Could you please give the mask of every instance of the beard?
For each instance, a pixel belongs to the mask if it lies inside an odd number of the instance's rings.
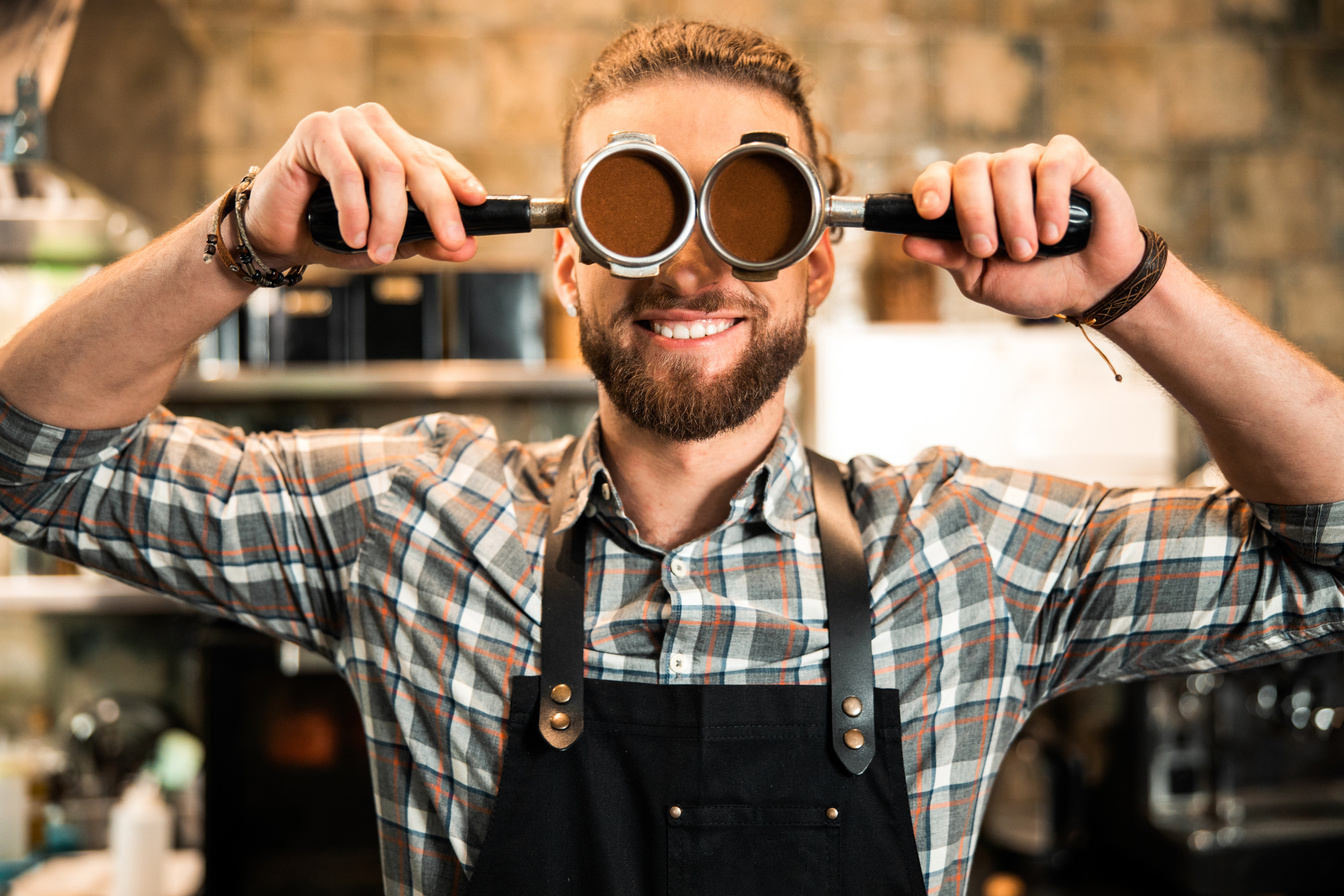
[[[605,323],[594,322],[589,314],[580,315],[580,354],[616,408],[637,426],[664,439],[680,442],[703,441],[747,423],[774,396],[801,358],[807,344],[807,317],[804,313],[773,326],[768,325],[770,306],[754,296],[714,290],[688,300],[656,287],[637,297]],[[748,348],[730,369],[713,377],[703,373],[699,359],[671,356],[654,361],[634,343],[622,343],[618,336],[626,332],[637,314],[645,311],[678,309],[712,313],[730,305],[743,311],[753,330]]]

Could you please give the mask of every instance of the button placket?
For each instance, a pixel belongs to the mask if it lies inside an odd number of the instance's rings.
[[[678,623],[687,619],[701,620],[703,616],[702,596],[690,577],[692,572],[691,564],[680,556],[668,555],[664,561],[664,579],[668,592],[672,614],[678,618]],[[695,673],[696,626],[685,631],[678,625],[669,627],[666,632],[663,650],[664,673],[672,680]]]

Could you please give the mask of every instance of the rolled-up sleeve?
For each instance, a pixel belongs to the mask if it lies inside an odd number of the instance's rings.
[[[425,451],[441,433],[434,417],[412,420],[380,429],[251,434],[159,410],[136,424],[117,430],[82,431],[57,428],[29,418],[0,398],[0,534],[139,586],[181,598],[205,611],[227,616],[330,655],[345,626],[343,597],[375,503],[387,489],[396,466]]]
[[[1030,704],[1081,686],[1145,676],[1241,666],[1344,648],[1344,503],[1288,506],[1251,503],[1231,489],[1114,489],[982,467],[969,477],[989,493],[981,506],[992,510],[980,519],[996,559],[996,573],[1024,644],[1021,671]]]

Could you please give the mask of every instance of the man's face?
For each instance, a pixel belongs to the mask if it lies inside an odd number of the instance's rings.
[[[782,402],[783,382],[805,349],[807,313],[824,299],[833,275],[833,257],[826,237],[808,258],[780,272],[777,280],[745,284],[710,250],[698,227],[687,245],[652,278],[633,280],[617,278],[601,266],[579,263],[579,249],[566,230],[557,235],[556,285],[562,300],[580,308],[581,349],[607,400],[634,423],[657,436],[676,441],[700,441],[749,421],[768,401]],[[610,132],[639,131],[651,134],[683,164],[698,189],[713,163],[751,130],[784,133],[792,146],[802,149],[807,145],[800,121],[782,100],[767,92],[704,79],[666,78],[644,84],[589,109],[574,128],[574,158],[583,159],[604,145]]]

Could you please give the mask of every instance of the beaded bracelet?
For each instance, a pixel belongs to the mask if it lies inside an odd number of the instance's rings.
[[[1164,270],[1168,254],[1168,247],[1163,238],[1147,228],[1140,226],[1145,242],[1144,255],[1135,270],[1123,281],[1098,302],[1080,316],[1076,317],[1060,314],[1054,315],[1071,323],[1080,329],[1089,343],[1108,364],[1118,383],[1123,379],[1106,356],[1092,341],[1083,327],[1088,326],[1098,330],[1113,322],[1138,304],[1155,286]]]
[[[284,286],[291,287],[300,282],[306,269],[306,265],[294,266],[283,272],[271,268],[259,259],[253,250],[245,227],[245,208],[250,196],[252,183],[260,169],[253,165],[240,183],[231,188],[222,198],[214,213],[202,260],[207,263],[217,255],[235,276],[247,283],[269,288]],[[233,213],[241,244],[236,259],[223,241],[220,230],[221,222]]]

